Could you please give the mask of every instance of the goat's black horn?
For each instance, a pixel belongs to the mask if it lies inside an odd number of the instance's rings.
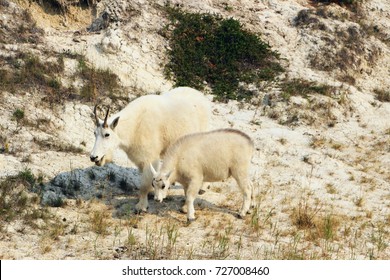
[[[108,106],[105,118],[103,123],[103,127],[107,128],[108,127],[107,120],[109,115],[110,107],[111,106]]]

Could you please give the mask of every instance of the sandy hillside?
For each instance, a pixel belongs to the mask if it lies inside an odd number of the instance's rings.
[[[0,130],[0,144],[1,210],[4,218],[0,219],[0,259],[390,259],[390,247],[390,3],[385,0],[366,0],[355,9],[334,4],[322,6],[312,0],[170,1],[173,5],[190,12],[210,12],[239,20],[246,29],[259,34],[281,57],[286,71],[279,77],[296,83],[306,81],[332,87],[332,96],[311,93],[307,96],[292,95],[285,99],[285,89],[277,83],[265,83],[254,88],[256,94],[251,102],[230,101],[225,103],[214,101],[209,89],[204,90],[212,103],[212,128],[230,127],[242,130],[253,138],[256,149],[251,168],[251,180],[255,188],[255,209],[244,220],[235,217],[242,201],[234,181],[206,184],[208,190],[196,200],[197,220],[188,225],[184,214],[179,211],[184,200],[182,187],[176,186],[170,190],[168,199],[161,204],[149,199],[150,210],[137,216],[133,211],[138,195],[138,172],[121,150],[116,153],[114,163],[104,167],[93,167],[88,157],[94,143],[92,109],[97,100],[103,104],[111,104],[115,112],[140,95],[161,93],[172,88],[174,84],[163,75],[170,43],[161,31],[168,21],[163,11],[164,1],[134,0],[130,1],[106,0],[71,6],[63,13],[33,1],[0,0]],[[97,69],[104,69],[103,76],[110,77],[112,73],[118,77],[120,86],[115,95],[92,96],[88,101],[73,92],[84,88],[88,77],[102,77]],[[67,176],[75,193],[70,194],[53,207],[42,205],[42,186],[49,188],[58,176]],[[25,69],[37,56],[42,63],[27,78],[18,80],[19,86],[10,85],[12,69]],[[99,18],[105,11],[113,20],[102,29],[94,30],[100,23]],[[38,83],[37,69],[47,69],[43,75],[50,83],[46,88]],[[79,190],[97,190],[87,198],[77,196]],[[102,89],[105,85],[98,85],[93,93]]]

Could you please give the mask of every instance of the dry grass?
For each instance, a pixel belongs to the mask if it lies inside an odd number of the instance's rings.
[[[336,194],[337,192],[337,190],[335,186],[331,183],[327,183],[325,187],[328,193],[331,194]]]
[[[110,216],[110,212],[102,210],[94,210],[90,215],[90,219],[89,221],[91,230],[97,234],[100,235],[108,235],[110,232],[111,221]]]
[[[375,89],[374,92],[377,100],[381,101],[382,102],[390,102],[390,91],[388,90]]]

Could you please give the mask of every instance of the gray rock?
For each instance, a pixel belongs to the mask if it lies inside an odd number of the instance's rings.
[[[139,184],[139,173],[137,169],[121,167],[114,164],[108,164],[102,167],[93,166],[85,169],[76,169],[69,172],[60,173],[48,183],[42,185],[38,191],[41,193],[41,202],[43,205],[56,206],[61,206],[63,199],[70,198],[88,200],[95,198],[101,199],[109,202],[116,196],[135,194]]]

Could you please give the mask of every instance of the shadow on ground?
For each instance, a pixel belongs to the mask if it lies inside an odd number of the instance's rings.
[[[140,175],[137,168],[130,168],[122,167],[111,163],[101,167],[93,166],[83,169],[77,169],[67,172],[60,173],[49,182],[36,187],[34,191],[40,193],[41,197],[41,203],[48,206],[59,207],[63,205],[65,199],[78,199],[87,200],[96,199],[113,206],[115,210],[113,216],[119,218],[129,216],[135,214],[135,206],[138,201],[138,187],[140,183]],[[182,195],[170,195],[161,203],[153,200],[153,194],[149,194],[149,204],[148,213],[162,216],[166,216],[171,211],[175,211],[180,212],[185,200],[184,191]],[[230,210],[216,205],[207,200],[207,190],[206,193],[198,196],[195,202],[196,209],[206,209],[209,211],[228,213],[236,216],[236,212]],[[176,185],[171,187],[179,190],[182,186]]]

